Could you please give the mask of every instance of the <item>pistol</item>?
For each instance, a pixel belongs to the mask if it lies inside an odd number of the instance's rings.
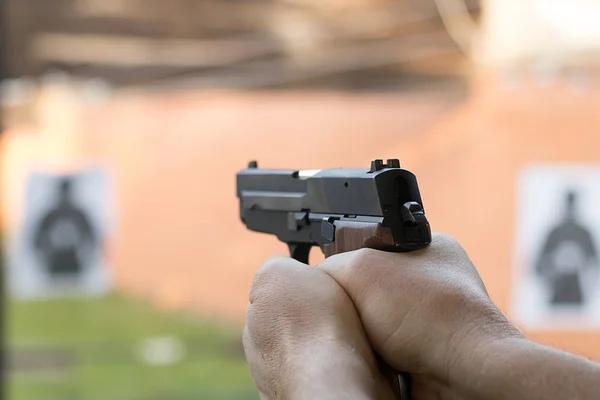
[[[424,209],[415,175],[409,171],[401,168],[399,159],[376,159],[371,162],[370,168],[356,169],[341,168],[318,170],[299,170],[259,169],[256,161],[250,161],[248,168],[237,172],[237,195],[240,200],[240,218],[249,230],[274,235],[288,246],[291,257],[308,265],[310,249],[314,246],[319,246],[326,257],[339,253],[365,248],[394,252],[407,252],[424,248],[431,243],[431,230]],[[397,399],[406,400],[410,399],[410,379],[407,374],[396,372],[379,360],[381,369],[390,380]]]

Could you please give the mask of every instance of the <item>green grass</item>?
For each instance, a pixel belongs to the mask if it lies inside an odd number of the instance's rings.
[[[159,312],[147,304],[114,295],[102,299],[67,299],[32,302],[9,302],[7,309],[8,320],[7,335],[9,347],[15,351],[43,349],[53,349],[71,358],[59,368],[46,368],[40,373],[27,368],[15,371],[8,376],[8,400],[76,400],[203,399],[258,399],[241,350],[240,337],[241,328],[203,320],[183,313],[171,313]],[[140,359],[138,350],[141,342],[149,337],[175,337],[185,342],[186,352],[184,358],[171,365],[149,365]]]

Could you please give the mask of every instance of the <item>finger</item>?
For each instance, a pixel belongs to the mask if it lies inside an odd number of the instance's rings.
[[[334,280],[322,271],[305,265],[287,257],[268,260],[256,275],[250,293],[250,303],[247,310],[247,336],[245,344],[250,369],[258,387],[272,399],[292,398],[385,398],[390,395],[389,388],[378,371],[375,359],[353,304],[344,291]]]

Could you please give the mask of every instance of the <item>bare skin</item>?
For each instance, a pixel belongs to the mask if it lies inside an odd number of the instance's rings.
[[[600,364],[529,341],[508,321],[491,301],[476,270],[460,245],[448,236],[436,234],[430,247],[417,253],[395,254],[366,249],[332,256],[314,269],[288,258],[277,258],[267,261],[256,275],[251,291],[244,334],[244,347],[252,375],[263,400],[290,399],[393,399],[389,385],[376,366],[375,352],[394,368],[412,374],[414,400],[494,399],[597,399],[600,395]]]

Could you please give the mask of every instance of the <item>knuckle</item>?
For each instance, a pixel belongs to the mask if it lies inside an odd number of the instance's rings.
[[[297,295],[298,295],[294,276],[298,273],[294,269],[294,264],[285,258],[272,258],[267,260],[255,275],[253,283],[250,291],[249,302],[246,313],[247,326],[254,339],[256,334],[267,335],[273,330],[268,327],[275,327],[282,323],[281,315],[287,313],[292,313]]]
[[[434,233],[432,242],[430,246],[433,251],[438,255],[444,255],[454,257],[465,257],[466,253],[460,243],[450,235],[443,233]]]
[[[349,266],[353,270],[358,270],[371,265],[374,263],[378,256],[379,251],[373,249],[367,248],[362,248],[355,251]]]
[[[444,233],[437,232],[432,234],[433,237],[432,244],[438,247],[460,247],[460,245],[457,240],[448,234]]]
[[[255,280],[263,281],[264,280],[268,280],[271,276],[279,274],[284,260],[280,257],[272,257],[265,261],[262,265],[257,272],[255,276]]]
[[[365,286],[367,282],[378,279],[376,278],[381,272],[379,268],[374,268],[375,266],[384,265],[384,260],[381,258],[386,254],[380,251],[368,248],[362,248],[354,252],[344,267],[344,272],[341,278],[341,282],[342,286],[351,291],[361,287]]]
[[[264,263],[257,272],[254,277],[249,296],[250,303],[253,304],[259,298],[267,300],[276,295],[281,291],[276,288],[285,284],[285,266],[281,266],[285,262],[280,258],[271,258]]]

